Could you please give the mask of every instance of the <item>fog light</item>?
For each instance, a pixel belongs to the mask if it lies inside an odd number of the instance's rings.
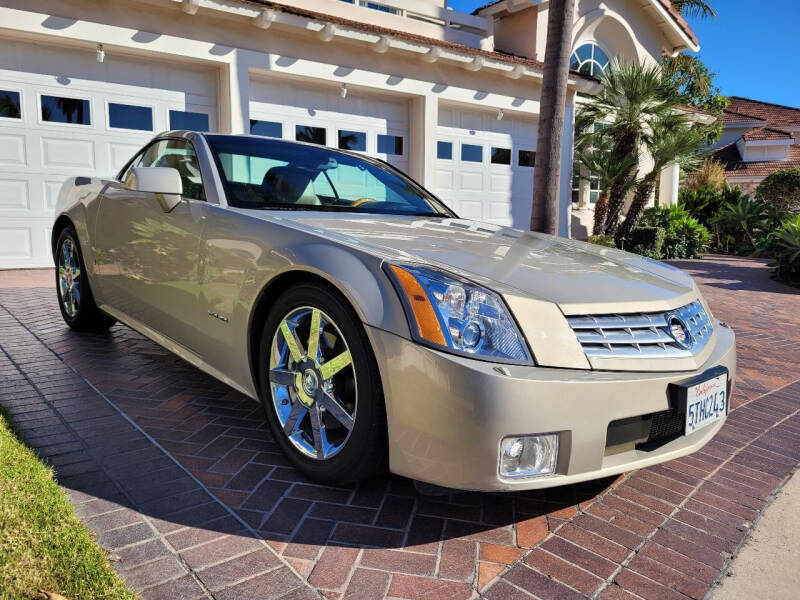
[[[500,451],[499,466],[500,477],[515,478],[533,477],[554,474],[556,466],[558,451],[558,434],[543,434],[539,435],[507,437],[502,440]]]

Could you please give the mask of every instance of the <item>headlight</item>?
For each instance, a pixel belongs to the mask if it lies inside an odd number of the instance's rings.
[[[401,297],[412,334],[416,341],[450,352],[493,361],[529,365],[533,362],[525,341],[501,298],[495,293],[476,284],[455,278],[427,267],[386,265],[386,269],[393,281]]]

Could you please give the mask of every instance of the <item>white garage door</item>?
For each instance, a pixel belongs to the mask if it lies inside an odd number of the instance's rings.
[[[527,229],[530,221],[536,142],[537,121],[506,114],[499,121],[497,111],[473,111],[442,104],[439,109],[439,125],[437,133],[436,194],[462,217],[503,225],[511,225]]]
[[[409,102],[387,96],[364,93],[350,89],[343,98],[341,88],[334,86],[310,85],[282,79],[254,79],[250,85],[250,107],[251,133],[290,140],[298,140],[361,152],[384,160],[408,173],[409,115]]]
[[[112,176],[154,133],[173,128],[216,129],[216,73],[196,66],[140,60],[107,52],[104,63],[97,63],[95,51],[0,40],[0,268],[51,266],[50,237],[54,208],[61,183],[69,176]]]

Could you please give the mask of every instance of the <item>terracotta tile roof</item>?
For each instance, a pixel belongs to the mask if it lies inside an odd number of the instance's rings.
[[[800,108],[791,107],[734,96],[729,97],[730,103],[726,110],[747,115],[766,121],[771,126],[800,126]]]
[[[689,38],[695,45],[699,45],[699,41],[695,33],[681,15],[679,11],[675,8],[669,0],[659,0],[660,3],[668,13],[672,19]],[[494,0],[474,10],[472,14],[477,14],[484,9],[491,7],[503,1],[504,0]]]
[[[788,160],[774,161],[743,162],[734,142],[717,150],[713,155],[715,159],[722,163],[727,177],[742,177],[763,178],[777,170],[796,167],[800,167],[800,145],[791,145]]]
[[[721,119],[724,123],[751,122],[756,121],[760,121],[766,124],[766,121],[758,117],[731,110],[728,108],[723,111],[723,115]]]
[[[792,135],[786,132],[768,127],[754,128],[747,132],[742,136],[746,141],[769,140],[792,139]]]
[[[241,3],[266,8],[318,21],[342,26],[355,30],[378,35],[384,35],[394,38],[442,48],[469,55],[480,56],[501,62],[513,64],[519,64],[543,72],[544,64],[540,61],[503,52],[488,51],[456,43],[423,36],[402,31],[347,19],[332,15],[286,5],[268,0],[234,0]],[[582,75],[576,71],[570,71],[571,75],[575,78],[595,82],[595,78]]]
[[[695,46],[699,46],[699,40],[694,32],[680,13],[669,0],[659,0],[661,4],[680,28],[690,39]]]

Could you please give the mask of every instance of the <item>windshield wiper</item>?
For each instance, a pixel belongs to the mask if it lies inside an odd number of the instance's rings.
[[[436,212],[406,212],[398,210],[388,210],[384,211],[376,210],[364,210],[356,207],[321,205],[285,204],[272,204],[268,205],[264,205],[245,207],[260,210],[291,211],[305,211],[334,212],[373,215],[416,216],[421,217],[450,218],[448,214]]]

